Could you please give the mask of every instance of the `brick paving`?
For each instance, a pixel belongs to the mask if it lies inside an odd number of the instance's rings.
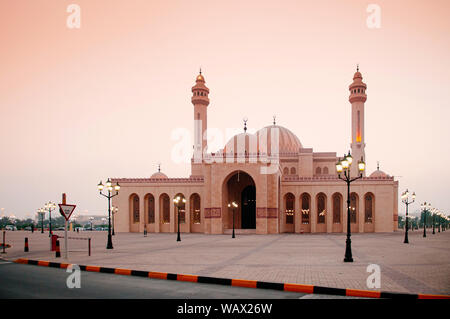
[[[69,262],[79,264],[126,268],[140,270],[154,271],[277,282],[308,284],[341,288],[368,289],[366,282],[369,273],[365,270],[369,264],[378,264],[381,269],[381,288],[376,290],[413,293],[446,294],[450,295],[450,231],[433,234],[427,230],[427,238],[422,237],[423,231],[410,232],[409,239],[410,244],[403,244],[403,232],[371,234],[352,234],[353,263],[343,263],[345,248],[345,234],[305,234],[239,235],[234,239],[229,235],[181,234],[182,242],[176,242],[176,233],[149,233],[147,237],[136,233],[119,233],[113,236],[114,250],[106,250],[107,232],[88,232],[70,233],[70,237],[92,237],[92,256],[88,256],[87,241],[69,239]],[[55,258],[54,252],[50,252],[49,233],[13,231],[6,231],[7,243],[12,245],[2,257],[10,260],[21,257],[54,261],[65,261],[64,258]],[[24,237],[29,237],[30,252],[24,253]],[[64,248],[64,240],[60,239],[62,251]],[[61,236],[64,232],[55,232]]]

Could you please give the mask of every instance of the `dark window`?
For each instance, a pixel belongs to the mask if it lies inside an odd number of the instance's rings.
[[[310,206],[310,196],[306,193],[302,195],[301,200],[302,204],[301,205],[302,219],[302,223],[305,224],[309,224]]]
[[[286,208],[285,212],[286,216],[286,224],[293,224],[294,222],[294,213],[295,198],[293,194],[292,193],[288,193],[286,196],[286,203],[285,201]]]
[[[350,222],[352,223],[356,223],[357,213],[358,213],[357,208],[358,203],[357,202],[357,197],[355,193],[352,193],[350,197]]]
[[[322,193],[317,196],[317,222],[318,224],[325,223],[326,209],[326,196]]]
[[[139,204],[139,197],[136,195],[134,195],[132,199],[132,204],[133,218],[133,222],[135,223],[139,223],[140,219]]]
[[[338,194],[334,194],[333,197],[333,223],[341,223],[341,196]]]
[[[155,205],[154,198],[152,194],[149,194],[148,199],[148,223],[150,224],[155,223]]]
[[[374,202],[373,195],[369,193],[365,195],[365,223],[372,223],[373,221],[373,210]]]

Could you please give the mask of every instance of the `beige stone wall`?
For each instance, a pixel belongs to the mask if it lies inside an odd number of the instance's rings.
[[[231,228],[231,212],[227,206],[229,198],[226,186],[228,179],[238,171],[247,173],[254,181],[256,188],[256,233],[263,234],[286,232],[300,233],[305,232],[320,233],[347,232],[347,187],[345,182],[332,178],[299,178],[292,180],[281,178],[281,169],[272,175],[261,174],[261,163],[215,163],[202,165],[203,182],[173,182],[161,181],[156,183],[126,182],[121,182],[122,187],[119,195],[113,198],[113,205],[120,209],[115,216],[115,230],[119,232],[143,232],[145,222],[149,232],[176,232],[177,219],[176,208],[171,200],[179,193],[183,194],[186,199],[186,223],[181,224],[180,228],[181,232],[201,232],[209,234],[222,234],[225,229]],[[351,232],[391,232],[397,229],[398,207],[398,182],[391,179],[375,178],[368,178],[351,183],[351,192],[357,194],[357,220],[355,224],[351,223]],[[201,224],[193,226],[191,222],[191,205],[190,196],[195,193],[199,194],[201,201]],[[170,224],[161,224],[160,207],[160,197],[164,192],[170,197]],[[286,225],[285,204],[285,197],[287,193],[292,193],[295,198],[294,225]],[[326,196],[326,210],[325,223],[317,224],[317,196],[320,192]],[[373,223],[366,223],[364,212],[365,205],[364,196],[368,193],[372,193],[374,198]],[[310,195],[310,205],[309,224],[303,224],[301,214],[301,196],[304,192]],[[148,224],[145,196],[150,193],[155,197],[155,224]],[[133,223],[130,202],[131,194],[137,194],[139,198],[140,214],[140,223]],[[340,208],[341,213],[339,223],[333,222],[333,196],[337,192],[341,197]],[[279,177],[281,180],[279,188]]]

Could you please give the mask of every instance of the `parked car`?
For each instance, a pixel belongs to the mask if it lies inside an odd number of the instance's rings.
[[[16,231],[17,229],[17,227],[13,225],[8,225],[5,227],[5,231],[6,230]]]

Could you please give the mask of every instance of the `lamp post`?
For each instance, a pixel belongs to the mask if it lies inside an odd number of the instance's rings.
[[[406,206],[406,210],[405,227],[405,234],[404,243],[409,243],[408,238],[408,206],[414,202],[416,197],[415,193],[414,191],[411,197],[412,199],[413,200],[409,201],[409,193],[408,189],[401,195],[402,201]]]
[[[56,204],[50,201],[49,202],[45,204],[44,208],[46,209],[44,210],[48,210],[49,214],[49,237],[51,237],[52,233],[51,215],[51,212],[56,208]]]
[[[113,237],[115,234],[114,227],[115,223],[115,219],[114,217],[115,215],[118,211],[118,207],[114,207],[113,205],[112,210],[112,233]]]
[[[41,233],[44,233],[44,224],[45,210],[43,208],[39,208],[41,209],[38,209],[38,213],[41,218]]]
[[[186,199],[184,197],[182,198],[179,196],[177,196],[177,197],[173,199],[173,203],[174,201],[176,208],[177,206],[177,225],[178,223],[177,232],[177,241],[181,241],[180,232],[180,205],[181,207],[182,203],[186,203]]]
[[[111,180],[108,178],[106,185],[108,191],[107,195],[103,194],[102,189],[103,191],[104,186],[100,180],[100,182],[97,186],[100,194],[108,199],[108,234],[107,249],[113,249],[112,239],[111,226],[111,198],[118,195],[119,189],[120,191],[120,186],[117,182],[115,186],[113,186]],[[111,193],[114,189],[115,190],[115,194],[111,194]]]
[[[233,227],[232,234],[232,238],[235,238],[235,208],[239,207],[238,206],[238,204],[234,201],[228,204],[229,209],[230,208],[232,208],[232,217],[233,221],[232,223]]]
[[[426,237],[426,219],[427,213],[431,207],[431,204],[429,203],[423,202],[425,203],[421,204],[421,207],[423,211],[423,224],[424,232],[423,237]]]
[[[349,150],[348,155],[345,155],[343,159],[338,161],[336,164],[336,169],[338,173],[338,178],[346,182],[347,184],[347,229],[346,248],[344,262],[353,262],[352,254],[351,249],[351,241],[350,212],[350,184],[354,181],[358,179],[362,178],[362,174],[365,168],[365,164],[362,157],[360,161],[358,161],[358,167],[360,173],[358,177],[351,178],[350,174],[350,170],[353,160]],[[344,177],[340,177],[342,172],[344,172]]]
[[[435,234],[435,215],[436,209],[434,208],[433,207],[431,211],[432,213],[432,227],[433,229],[432,234]]]

